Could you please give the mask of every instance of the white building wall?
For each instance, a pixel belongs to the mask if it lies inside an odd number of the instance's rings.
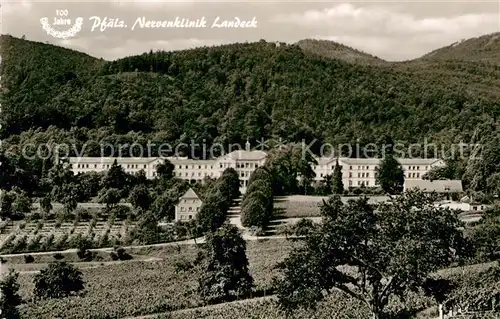
[[[178,178],[190,181],[202,181],[205,177],[216,178],[220,177],[224,170],[228,168],[233,168],[237,171],[240,181],[240,192],[245,193],[250,176],[255,169],[265,164],[266,157],[262,153],[243,151],[228,154],[213,160],[195,160],[184,158],[167,158],[174,166],[174,174]],[[380,159],[363,159],[339,158],[339,163],[342,167],[344,188],[353,187],[358,187],[363,184],[367,187],[377,187],[376,180],[377,169],[380,163]],[[399,159],[404,171],[405,179],[421,179],[431,168],[444,165],[443,161],[435,159]],[[157,158],[117,158],[117,163],[122,166],[127,173],[137,174],[140,170],[144,170],[148,178],[155,178],[157,165],[164,160]],[[71,169],[76,173],[85,173],[93,171],[101,172],[106,171],[110,168],[115,158],[93,158],[83,157],[81,158],[70,158]],[[316,176],[314,181],[323,181],[326,175],[332,175],[336,162],[336,158],[317,158],[318,164],[313,166]]]
[[[195,218],[200,209],[202,205],[202,201],[198,198],[181,198],[178,203],[175,207],[175,221],[188,221]]]

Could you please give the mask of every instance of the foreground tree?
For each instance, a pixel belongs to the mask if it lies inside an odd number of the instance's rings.
[[[377,173],[377,182],[385,192],[391,194],[395,194],[399,193],[403,190],[404,178],[404,172],[400,164],[397,160],[392,153],[388,153],[383,159]]]
[[[290,309],[300,306],[311,306],[325,297],[324,292],[338,290],[364,303],[372,313],[372,318],[381,318],[391,296],[395,295],[403,300],[407,292],[414,291],[423,285],[431,272],[448,265],[464,253],[466,245],[462,233],[458,228],[461,224],[455,213],[448,209],[435,207],[430,199],[418,192],[409,192],[403,196],[393,199],[388,203],[379,204],[376,210],[365,198],[343,204],[339,196],[332,197],[322,208],[323,222],[316,231],[307,234],[304,247],[295,249],[281,265],[284,277],[277,281],[278,296],[281,304]]]
[[[44,214],[49,214],[50,212],[53,208],[52,204],[52,200],[50,194],[45,195],[40,201],[40,207]]]
[[[1,312],[0,314],[2,318],[11,319],[15,319],[19,318],[19,314],[16,307],[21,304],[21,298],[19,294],[18,274],[11,269],[7,275],[0,281],[0,308]]]
[[[339,195],[343,194],[344,188],[344,187],[342,179],[342,168],[339,164],[337,159],[334,169],[331,184],[332,182],[331,189],[333,194],[339,194]]]
[[[231,225],[224,225],[215,232],[208,234],[206,248],[207,254],[199,280],[199,293],[204,300],[210,302],[225,301],[232,296],[236,296],[248,294],[251,290],[253,285],[253,279],[248,270],[248,260],[246,256],[246,243],[236,227]]]
[[[120,192],[119,190],[115,188],[110,188],[112,189],[104,189],[99,193],[98,202],[102,204],[105,204],[107,208],[110,208],[115,206],[119,203],[121,199]]]
[[[477,225],[472,228],[472,240],[475,246],[478,259],[484,261],[494,260],[499,258],[500,250],[500,208],[494,208],[486,211],[484,215]]]
[[[84,283],[81,271],[77,269],[73,266],[65,262],[53,262],[48,265],[48,268],[41,270],[40,273],[36,274],[34,278],[34,294],[37,298],[44,299],[65,297],[84,289]]]
[[[148,210],[151,205],[152,200],[147,187],[143,185],[138,185],[133,188],[129,195],[129,200],[133,207],[136,209],[139,207],[144,210]]]

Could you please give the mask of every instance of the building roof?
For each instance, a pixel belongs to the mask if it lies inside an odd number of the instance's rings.
[[[381,163],[382,158],[354,158],[340,157],[338,159],[340,163],[351,165],[377,165]],[[437,163],[441,163],[442,160],[435,158],[398,158],[398,162],[402,165],[431,165]],[[337,157],[319,157],[315,158],[319,165],[326,165],[331,163],[335,163]]]
[[[226,155],[225,157],[228,157],[234,160],[259,160],[263,159],[267,157],[267,153],[263,151],[257,150],[250,151],[244,150],[237,150],[227,154]]]
[[[340,158],[339,161],[340,162],[351,165],[379,165],[382,159],[378,158]]]
[[[107,163],[112,164],[116,158],[118,164],[122,163],[133,164],[147,164],[157,160],[157,157],[70,157],[69,160],[70,163],[81,163],[88,164]]]
[[[186,192],[186,193],[179,198],[183,199],[199,199],[198,195],[196,194],[192,188],[189,188]]]
[[[169,161],[173,164],[180,164],[185,165],[183,164],[189,165],[187,164],[202,165],[214,165],[216,161],[214,160],[200,160],[196,159],[178,158],[169,159]]]
[[[443,160],[436,158],[403,158],[397,160],[403,165],[425,165],[440,164],[444,164]]]
[[[327,165],[331,163],[335,164],[335,163],[337,159],[336,157],[315,157],[315,161],[316,160],[318,164],[316,165]],[[341,165],[340,161],[339,160],[339,165]]]
[[[413,190],[417,189],[421,190],[425,192],[450,193],[463,192],[462,184],[461,180],[436,180],[432,181],[428,180],[405,180],[404,187],[405,191],[408,190]]]

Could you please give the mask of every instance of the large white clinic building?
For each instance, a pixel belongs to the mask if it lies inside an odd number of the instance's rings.
[[[234,151],[211,160],[198,160],[185,157],[166,157],[174,166],[174,174],[178,178],[193,182],[201,182],[205,177],[216,178],[220,177],[224,170],[228,168],[234,168],[238,173],[240,180],[240,191],[244,193],[248,185],[248,181],[251,174],[255,169],[265,164],[267,153],[259,150],[250,150],[248,142],[246,149]],[[143,169],[147,178],[155,178],[157,165],[163,162],[163,158],[156,157],[140,158],[88,157],[70,157],[69,161],[70,167],[75,174],[95,171],[100,172],[108,170],[116,159],[118,164],[122,166],[125,172],[134,174]],[[376,187],[377,170],[381,160],[376,159],[337,158],[342,168],[344,188],[359,187],[363,185],[367,187]],[[421,180],[423,175],[435,166],[444,166],[444,161],[437,159],[398,159],[405,172],[405,180]],[[334,157],[326,158],[316,158],[317,164],[312,166],[316,174],[315,181],[322,181],[328,175],[332,175],[337,159]]]
[[[240,192],[245,193],[250,175],[257,168],[264,165],[267,155],[264,151],[250,150],[249,144],[247,144],[246,150],[237,150],[214,159],[210,160],[205,160],[189,159],[186,157],[167,157],[163,158],[157,157],[131,158],[117,157],[73,157],[69,158],[70,169],[76,174],[94,171],[99,172],[107,171],[116,159],[118,165],[121,165],[125,172],[135,174],[144,169],[146,177],[151,179],[156,177],[156,171],[158,164],[162,163],[165,159],[171,162],[174,166],[174,175],[178,178],[193,182],[202,182],[205,177],[216,178],[221,176],[225,169],[230,168],[234,168],[239,175],[240,183]]]
[[[376,158],[338,158],[338,163],[342,168],[342,173],[344,188],[353,187],[359,187],[363,185],[367,187],[374,187],[378,186],[376,181],[378,170],[381,160]],[[422,177],[434,167],[443,166],[445,165],[444,161],[434,158],[429,159],[415,158],[408,159],[404,158],[398,160],[402,167],[404,172],[405,180],[422,180]],[[324,158],[315,158],[318,164],[313,166],[313,168],[316,174],[315,181],[321,181],[328,175],[332,174],[336,164],[337,158]]]

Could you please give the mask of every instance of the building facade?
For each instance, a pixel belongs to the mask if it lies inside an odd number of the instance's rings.
[[[240,192],[245,193],[251,173],[257,168],[264,165],[268,154],[263,151],[251,150],[248,142],[245,150],[237,150],[214,159],[206,160],[197,160],[184,157],[166,157],[174,166],[174,175],[178,178],[186,180],[192,183],[201,182],[206,178],[219,178],[226,168],[233,168],[237,171],[240,181]],[[93,171],[105,171],[109,169],[115,159],[123,168],[125,172],[134,174],[144,169],[147,178],[155,178],[157,165],[163,162],[163,158],[139,158],[73,157],[69,159],[70,167],[75,174]],[[378,186],[376,181],[378,169],[381,159],[371,159],[337,158],[342,170],[344,187],[374,187]],[[435,167],[444,165],[444,161],[437,159],[398,159],[404,171],[406,181],[415,180],[422,180],[423,175]],[[313,165],[313,169],[316,174],[315,181],[323,181],[327,175],[332,175],[337,159],[333,157],[329,158],[316,158],[317,165]]]
[[[363,185],[366,187],[377,187],[378,185],[376,180],[379,166],[382,159],[370,158],[366,159],[352,158],[338,158],[338,162],[342,169],[342,176],[344,188],[353,187],[359,187]],[[405,180],[422,180],[422,177],[434,167],[446,165],[441,159],[416,159],[418,158],[407,159],[403,158],[398,160],[402,167],[405,175]],[[313,168],[316,174],[315,181],[321,181],[328,175],[332,175],[336,164],[337,158],[315,158],[318,164],[313,166]]]
[[[202,202],[198,195],[190,188],[184,195],[179,198],[179,202],[175,206],[175,221],[188,221],[196,218],[196,216],[202,206]]]

